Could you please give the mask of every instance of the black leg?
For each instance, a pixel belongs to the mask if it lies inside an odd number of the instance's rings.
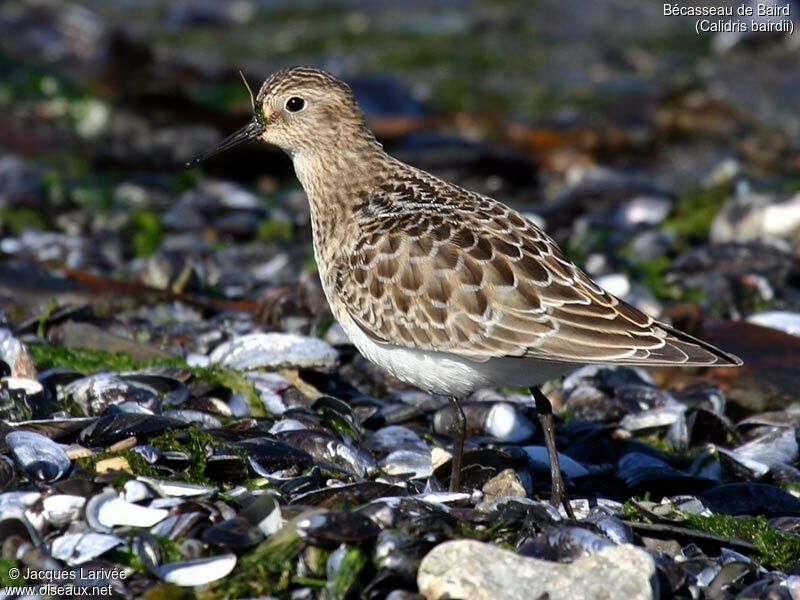
[[[450,401],[452,406],[454,415],[452,428],[452,432],[454,440],[452,463],[452,468],[449,489],[450,492],[458,492],[460,489],[460,478],[464,443],[466,426],[466,421],[464,413],[457,398],[450,396]]]
[[[574,519],[575,517],[566,494],[566,490],[560,468],[555,439],[555,429],[551,403],[538,387],[531,387],[530,391],[535,401],[538,418],[542,427],[549,458],[551,477],[551,504],[557,507],[562,504],[569,518]]]

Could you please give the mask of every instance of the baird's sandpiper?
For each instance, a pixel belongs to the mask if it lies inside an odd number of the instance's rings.
[[[458,401],[480,387],[523,386],[532,391],[550,457],[553,503],[557,505],[565,496],[555,445],[552,407],[538,386],[583,364],[702,366],[741,365],[740,359],[657,321],[603,290],[565,256],[554,241],[529,219],[496,200],[451,184],[389,156],[371,133],[348,85],[319,69],[299,67],[279,71],[265,81],[254,101],[254,119],[195,162],[254,138],[286,150],[310,202],[315,256],[324,291],[334,316],[362,354],[403,381],[451,399],[455,417],[451,490],[458,490],[466,422]]]

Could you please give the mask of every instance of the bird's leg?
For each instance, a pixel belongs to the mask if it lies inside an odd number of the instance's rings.
[[[460,488],[460,478],[464,443],[466,426],[466,421],[464,413],[457,398],[449,397],[453,410],[452,432],[454,441],[452,463],[452,468],[449,489],[450,492],[458,492]]]
[[[566,494],[566,487],[561,472],[555,440],[555,429],[551,403],[538,387],[531,387],[530,392],[535,401],[537,413],[543,432],[547,449],[551,474],[551,504],[557,507],[562,503],[569,518],[574,519],[575,517]]]

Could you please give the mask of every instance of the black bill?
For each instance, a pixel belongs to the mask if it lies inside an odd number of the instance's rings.
[[[192,168],[211,157],[236,146],[244,142],[257,138],[263,131],[263,127],[255,119],[223,140],[213,149],[186,163],[186,168]]]

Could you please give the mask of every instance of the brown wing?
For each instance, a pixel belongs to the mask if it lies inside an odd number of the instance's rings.
[[[563,256],[557,245],[528,219],[496,201],[453,187],[435,189],[436,179],[397,187],[391,197],[375,197],[358,211],[362,233],[353,252],[336,267],[334,277],[337,295],[354,321],[374,340],[406,347],[454,353],[480,362],[501,356],[528,357],[579,363],[718,365],[740,364],[740,360],[658,322],[606,292]],[[461,194],[457,202],[441,202],[442,192]],[[439,201],[431,204],[430,195],[436,195]]]

